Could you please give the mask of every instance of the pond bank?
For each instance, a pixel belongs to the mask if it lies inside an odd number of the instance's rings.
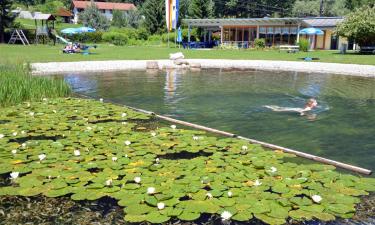
[[[209,59],[186,59],[184,61],[196,69],[212,69],[235,70],[260,70],[283,71],[290,71],[314,73],[338,74],[347,75],[369,77],[375,77],[375,66],[368,65],[348,64],[313,62],[274,61],[266,60],[231,60]],[[45,75],[66,73],[75,72],[103,72],[129,70],[146,70],[151,61],[157,63],[157,69],[185,69],[189,67],[184,65],[177,65],[171,60],[120,60],[116,61],[92,61],[70,62],[32,63],[31,67],[34,75]]]

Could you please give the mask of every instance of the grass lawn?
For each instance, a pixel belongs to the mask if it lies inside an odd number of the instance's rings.
[[[275,50],[188,50],[172,48],[139,46],[135,47],[126,47],[112,46],[104,44],[98,45],[97,49],[91,51],[96,54],[88,55],[82,55],[78,54],[74,55],[65,54],[61,53],[62,45],[51,46],[49,45],[34,45],[25,47],[21,45],[10,45],[2,44],[0,47],[0,63],[44,62],[67,61],[80,61],[103,60],[123,60],[160,59],[167,59],[170,53],[180,51],[184,53],[186,58],[222,59],[266,60],[275,60],[302,61],[298,59],[307,56],[320,58],[319,62],[344,63],[362,64],[375,65],[375,55],[361,55],[354,53],[350,53],[343,55],[338,53],[338,51],[327,51],[302,52],[294,54],[283,52],[279,52]]]

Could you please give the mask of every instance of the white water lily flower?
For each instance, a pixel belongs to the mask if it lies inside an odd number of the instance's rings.
[[[0,139],[4,138],[6,136],[4,134],[0,134]]]
[[[86,129],[89,131],[93,130],[92,129],[92,127],[87,127]]]
[[[126,125],[128,123],[126,122],[122,122],[122,125]]]
[[[277,168],[273,167],[271,167],[270,170],[271,173],[273,173],[277,172]]]
[[[232,216],[232,215],[229,211],[225,211],[221,213],[221,216],[222,220],[229,220]]]
[[[170,126],[172,129],[176,129],[177,128],[176,125],[172,125]]]
[[[30,107],[32,105],[29,103],[27,103],[27,107]]]
[[[106,186],[111,186],[113,182],[112,179],[109,179],[105,182]]]
[[[120,116],[125,117],[128,115],[126,113],[121,113],[123,114]]]
[[[119,159],[116,157],[112,157],[112,161],[115,162]]]
[[[45,101],[49,100],[46,98],[41,99],[44,101]]]
[[[233,195],[234,194],[230,191],[227,192],[228,197],[232,197]]]
[[[136,183],[140,183],[141,182],[141,178],[139,177],[135,177],[134,180]]]
[[[102,103],[105,101],[103,100],[105,99],[101,98],[98,100]]]
[[[13,136],[17,136],[18,133],[17,132],[13,132],[12,134]]]
[[[156,136],[156,132],[151,132],[151,136],[155,137]]]
[[[212,194],[208,192],[207,194],[206,192],[206,196],[210,199],[214,197],[213,196]]]
[[[165,204],[161,202],[159,203],[157,203],[157,207],[160,211],[161,210],[165,208]]]
[[[15,149],[11,151],[12,154],[16,154],[17,153],[17,149],[16,151]]]
[[[46,155],[45,154],[42,154],[38,155],[39,160],[41,161],[45,159],[46,157]]]
[[[193,140],[199,140],[199,137],[197,136],[193,136]]]
[[[74,150],[74,155],[76,156],[80,156],[81,154],[79,150]]]
[[[10,176],[11,178],[9,179],[17,179],[19,176],[19,172],[12,172],[11,174],[10,172]]]
[[[125,141],[124,144],[128,146],[132,144],[131,143],[129,140]]]
[[[128,158],[128,155],[126,153],[124,157],[127,158]]]
[[[55,110],[53,110],[53,113],[57,113],[57,111]]]
[[[22,130],[21,133],[23,135],[27,134],[26,133],[26,132]]]
[[[156,190],[154,187],[148,187],[147,190],[147,194],[154,194]]]
[[[34,116],[36,114],[34,112],[30,112],[29,114],[30,116]]]
[[[260,186],[262,183],[258,180],[256,180],[254,184],[254,186]]]
[[[321,202],[322,198],[322,197],[318,195],[314,195],[311,197],[314,202],[317,203]]]
[[[248,150],[248,147],[244,145],[244,147],[243,145],[241,149],[244,151]]]
[[[155,160],[156,164],[159,164],[160,160],[161,159],[157,158]]]
[[[25,148],[27,144],[25,143],[21,144],[22,147]]]

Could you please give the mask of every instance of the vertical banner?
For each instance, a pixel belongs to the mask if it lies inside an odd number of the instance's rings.
[[[166,22],[168,31],[172,31],[173,29],[177,29],[178,20],[179,8],[179,0],[165,0],[166,14]]]
[[[167,29],[169,32],[171,27],[170,20],[170,13],[171,15],[170,4],[171,0],[165,0],[165,12],[166,12],[165,16],[166,20]]]

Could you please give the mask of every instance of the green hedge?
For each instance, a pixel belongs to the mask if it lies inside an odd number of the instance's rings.
[[[102,35],[102,39],[107,42],[112,44],[122,46],[128,44],[129,39],[127,35],[126,34],[110,31],[112,32],[107,32]]]
[[[91,43],[97,43],[102,42],[102,39],[103,33],[99,31],[95,32],[91,32],[87,33],[75,34],[67,36],[67,40],[68,39],[73,42]]]
[[[309,40],[304,38],[300,38],[298,45],[299,45],[300,51],[302,51],[307,52],[309,48]]]

